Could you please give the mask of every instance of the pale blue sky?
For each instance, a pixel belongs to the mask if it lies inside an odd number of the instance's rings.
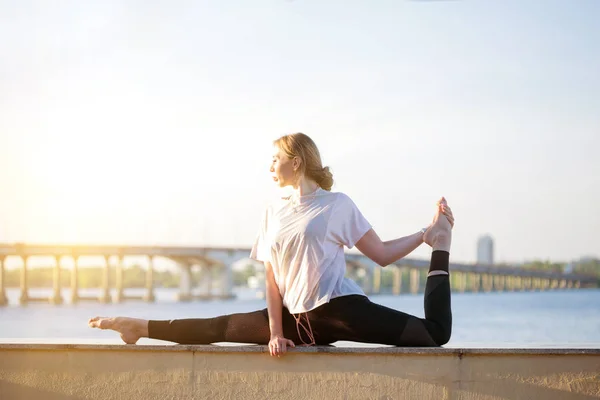
[[[537,259],[571,260],[585,255],[600,256],[600,217],[595,207],[600,201],[600,3],[596,1],[326,1],[306,0],[163,1],[0,1],[0,188],[0,241],[113,243],[251,246],[265,201],[275,193],[268,173],[272,140],[286,133],[302,131],[314,138],[336,179],[334,190],[349,193],[384,240],[414,233],[430,220],[437,197],[446,195],[456,215],[453,254],[454,261],[474,262],[476,237],[487,232],[494,236],[498,262]],[[429,256],[424,245],[413,256]]]

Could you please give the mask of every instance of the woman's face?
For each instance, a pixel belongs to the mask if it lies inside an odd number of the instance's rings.
[[[273,180],[281,187],[292,185],[294,183],[295,175],[294,167],[297,167],[297,159],[290,159],[278,146],[274,146],[274,150],[272,162],[270,169]]]

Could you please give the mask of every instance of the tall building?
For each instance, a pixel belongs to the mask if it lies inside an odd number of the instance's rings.
[[[494,264],[494,243],[492,237],[489,235],[483,235],[478,239],[477,244],[477,264],[486,264],[490,265]]]

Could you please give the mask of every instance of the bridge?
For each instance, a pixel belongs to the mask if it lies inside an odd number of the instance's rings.
[[[61,260],[69,256],[73,261],[70,286],[71,290],[71,304],[81,301],[120,302],[127,300],[142,300],[150,302],[155,301],[153,277],[155,259],[162,258],[175,262],[180,270],[178,301],[190,301],[195,299],[232,298],[232,265],[245,259],[249,260],[250,248],[189,247],[163,246],[58,245],[9,244],[0,244],[0,305],[6,305],[8,301],[5,292],[5,264],[7,259],[14,257],[22,259],[20,278],[20,303],[38,302],[63,303],[61,292]],[[571,273],[567,274],[488,265],[450,263],[452,290],[460,292],[534,290],[597,287],[598,277]],[[408,280],[408,292],[417,293],[422,290],[429,264],[428,260],[404,258],[386,268],[393,268],[393,279],[392,294],[401,294],[404,279]],[[360,282],[366,294],[378,294],[381,290],[381,269],[371,260],[362,254],[346,253],[346,259],[349,276]],[[28,270],[30,262],[35,257],[53,257],[55,261],[53,280],[53,294],[48,298],[30,297],[28,283]],[[79,294],[78,271],[80,257],[95,257],[104,259],[104,271],[100,297],[85,297]],[[145,294],[141,296],[127,296],[123,282],[125,257],[141,257],[148,258]],[[194,267],[200,268],[204,282],[199,294],[194,293],[191,274]],[[116,257],[116,295],[111,298],[109,284],[110,264]],[[214,294],[215,285],[219,291]]]

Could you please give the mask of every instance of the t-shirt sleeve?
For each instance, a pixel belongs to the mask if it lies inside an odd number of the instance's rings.
[[[345,194],[339,192],[329,225],[329,229],[334,240],[350,249],[354,247],[355,243],[361,239],[372,227],[372,226],[366,219],[352,200]]]
[[[268,219],[269,213],[268,207],[263,214],[259,230],[250,254],[250,258],[258,261],[265,262],[271,262],[271,247],[267,238]]]

